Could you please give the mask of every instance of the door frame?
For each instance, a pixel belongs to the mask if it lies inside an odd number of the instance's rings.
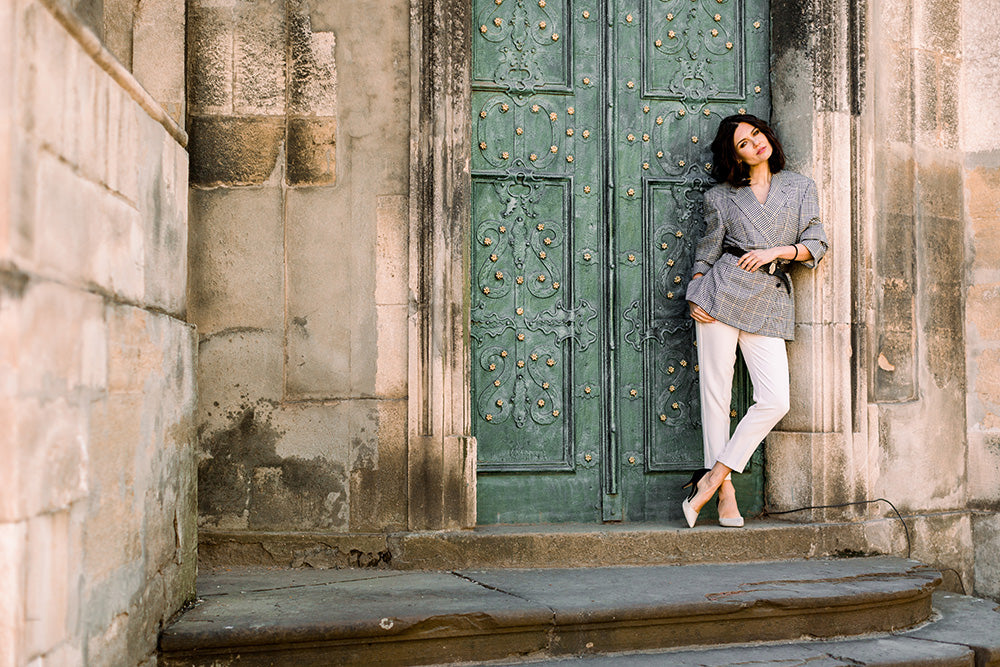
[[[855,226],[854,206],[861,187],[852,181],[856,154],[853,128],[863,94],[863,59],[854,46],[862,43],[866,3],[771,0],[771,78],[783,83],[772,87],[772,123],[787,147],[789,168],[816,179],[832,254],[817,271],[797,271],[796,341],[789,345],[793,408],[766,442],[765,504],[773,510],[845,502],[865,493],[869,481],[865,448],[852,445],[867,442],[867,421],[856,407],[865,403],[855,389],[859,354],[852,355],[851,305],[857,286],[851,241]],[[473,528],[476,522],[476,441],[471,435],[469,324],[469,240],[471,212],[471,0],[411,0],[410,188],[408,373],[407,512],[410,530]],[[799,512],[793,518],[804,521],[841,520],[857,516],[860,510],[848,508]]]

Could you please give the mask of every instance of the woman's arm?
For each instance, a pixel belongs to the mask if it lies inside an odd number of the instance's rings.
[[[724,227],[715,198],[718,193],[711,190],[704,194],[704,216],[706,227],[704,235],[700,238],[696,247],[694,261],[692,268],[692,279],[709,271],[721,255],[725,233]]]
[[[755,271],[762,266],[770,263],[778,259],[807,262],[812,259],[811,250],[803,243],[797,243],[793,245],[784,245],[773,248],[753,250],[748,252],[738,259],[738,266],[747,271]]]

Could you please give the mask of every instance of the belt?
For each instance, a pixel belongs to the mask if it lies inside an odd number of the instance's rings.
[[[790,295],[791,289],[790,279],[782,267],[778,265],[777,261],[774,261],[769,264],[760,266],[757,270],[761,271],[765,271],[769,274],[777,276],[782,282],[788,294]],[[736,246],[729,245],[725,245],[722,249],[724,253],[733,255],[739,258],[749,252]]]

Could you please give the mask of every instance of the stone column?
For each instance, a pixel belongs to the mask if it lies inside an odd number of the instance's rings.
[[[468,342],[468,268],[467,233],[470,217],[470,37],[471,7],[468,0],[412,0],[412,33],[410,286],[411,290],[408,439],[409,527],[414,530],[473,526],[475,522],[475,441],[470,435],[470,418]]]
[[[854,35],[858,27],[857,5],[840,0],[814,0],[806,3],[778,0],[772,1],[772,123],[784,145],[788,159],[787,168],[814,178],[818,186],[823,221],[830,243],[829,253],[816,270],[800,268],[793,273],[796,289],[796,339],[788,346],[792,389],[791,410],[766,441],[766,507],[775,511],[853,501],[865,480],[864,448],[853,448],[851,401],[851,309],[853,254],[852,201],[854,98],[859,92],[856,84],[860,63]],[[815,510],[786,515],[789,520],[819,520],[851,514],[850,510]]]

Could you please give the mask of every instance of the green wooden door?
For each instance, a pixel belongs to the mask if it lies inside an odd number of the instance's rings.
[[[471,349],[473,419],[479,454],[478,498],[480,523],[657,520],[677,519],[683,479],[702,464],[696,352],[684,294],[696,240],[702,227],[701,194],[708,185],[709,145],[721,117],[744,110],[766,118],[769,114],[767,5],[763,0],[474,0],[472,122]],[[762,485],[759,454],[737,482],[745,513],[760,509]],[[733,392],[736,414],[746,408],[750,385],[742,371]]]

